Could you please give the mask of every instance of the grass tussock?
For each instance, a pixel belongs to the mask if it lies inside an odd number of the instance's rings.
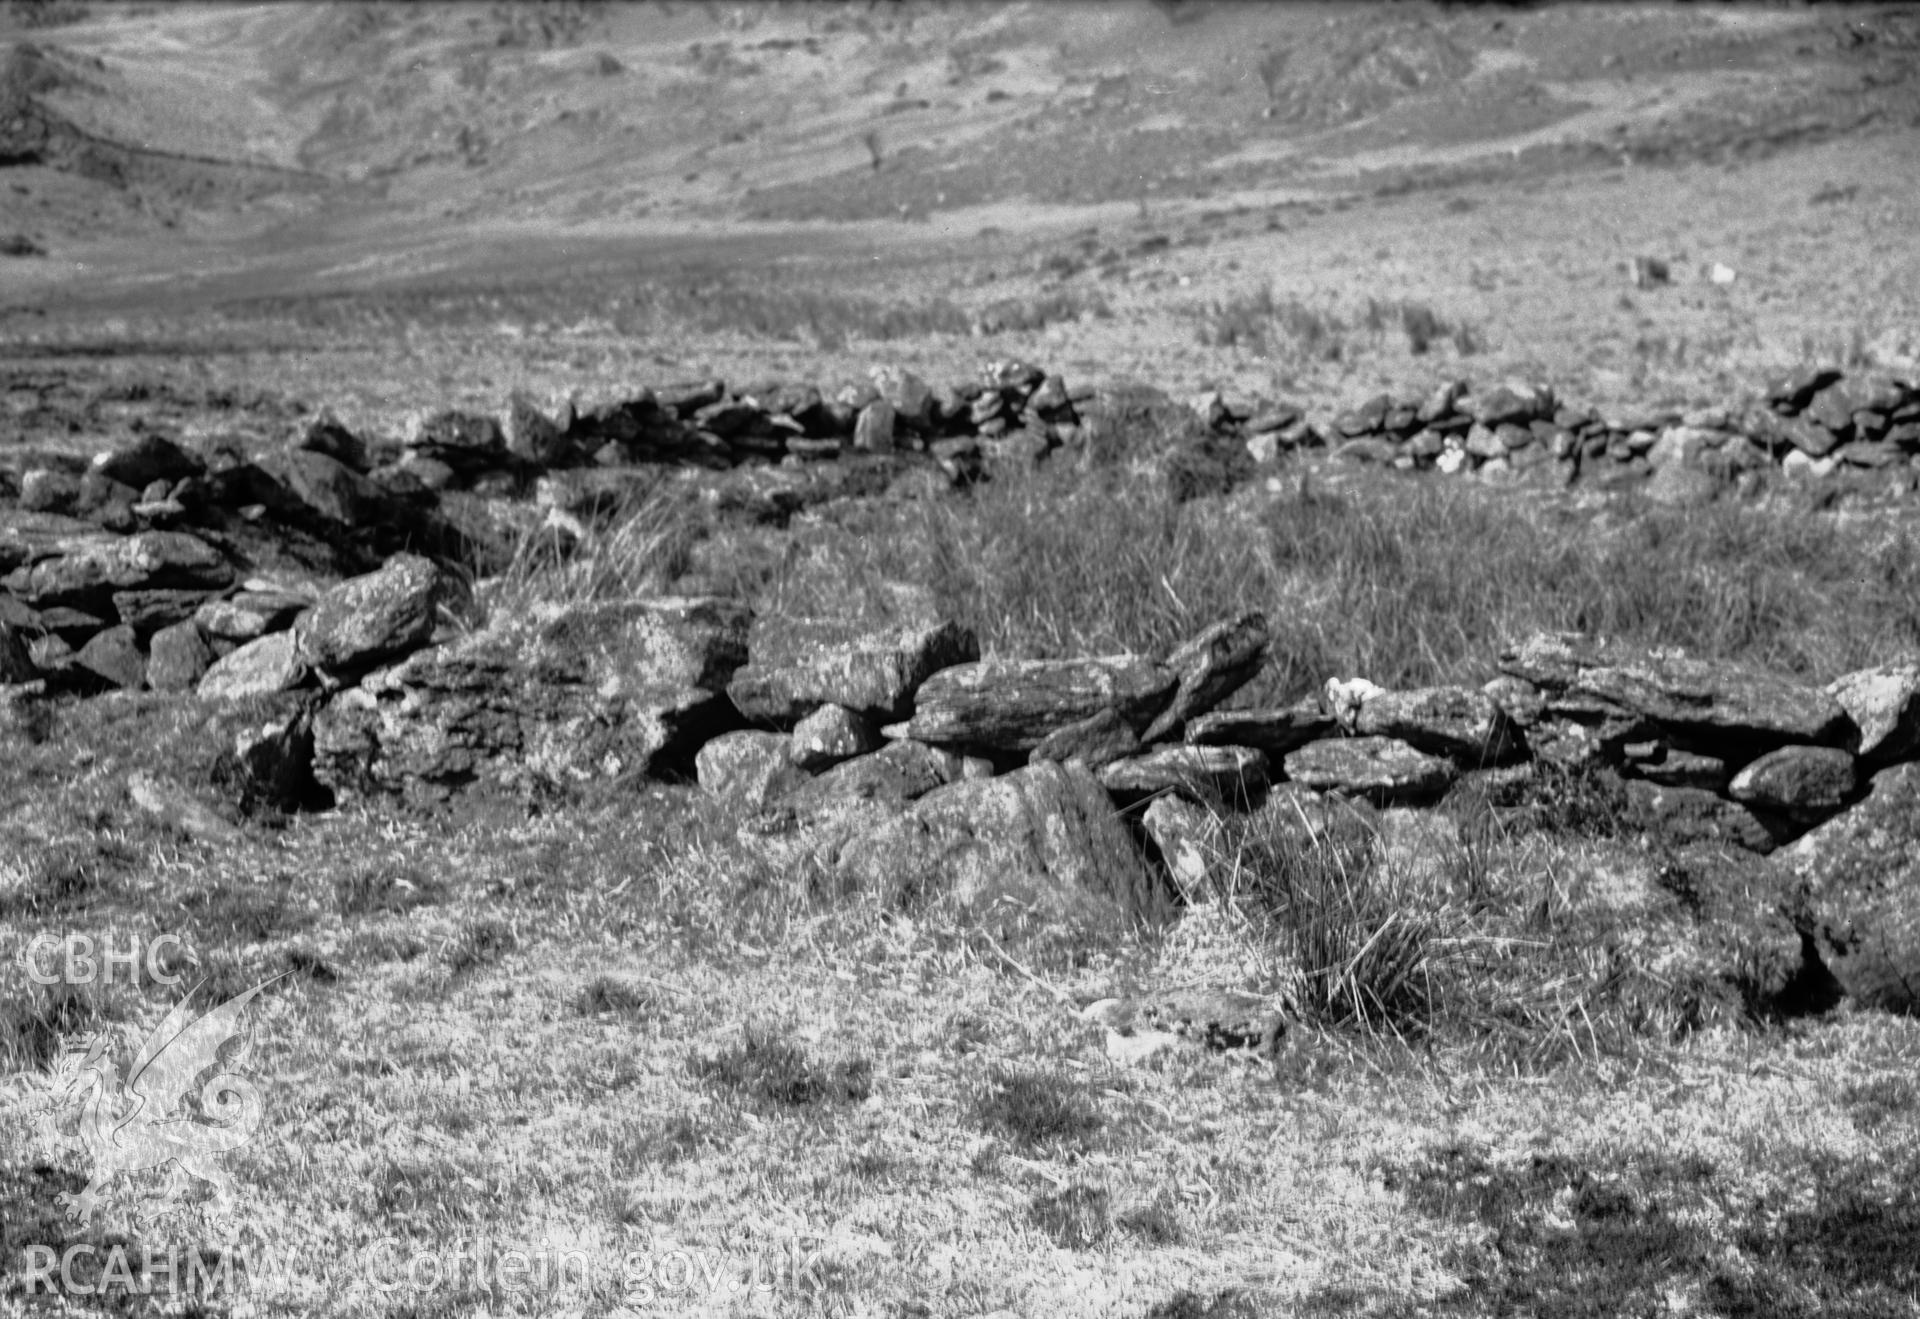
[[[1459,357],[1471,356],[1485,347],[1480,333],[1470,324],[1449,322],[1428,305],[1418,301],[1368,298],[1357,319],[1349,320],[1331,309],[1312,306],[1296,298],[1278,298],[1270,286],[1205,305],[1198,310],[1197,339],[1202,346],[1238,349],[1260,358],[1304,363],[1349,361],[1356,347],[1355,336],[1363,333],[1376,344],[1396,330],[1404,335],[1409,354],[1422,357],[1440,345],[1450,344]]]
[[[803,1046],[759,1025],[746,1027],[739,1042],[715,1055],[695,1054],[688,1060],[689,1073],[718,1089],[739,1094],[758,1104],[773,1107],[802,1107],[817,1104],[843,1104],[863,1102],[872,1092],[872,1064],[865,1058],[856,1057],[823,1064],[812,1058]]]
[[[990,1133],[1001,1135],[1029,1150],[1062,1146],[1080,1147],[1102,1124],[1102,1118],[1084,1080],[1058,1068],[1014,1068],[995,1064],[973,1089],[968,1108],[974,1123]]]

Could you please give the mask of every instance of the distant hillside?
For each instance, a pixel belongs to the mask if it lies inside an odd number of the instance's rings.
[[[137,5],[14,0],[0,25],[0,230],[30,232],[48,249],[175,230],[201,236],[334,233],[347,224],[422,223],[703,226],[732,222],[917,220],[979,208],[1217,203],[1308,189],[1387,190],[1641,162],[1669,165],[1752,156],[1846,135],[1912,129],[1920,115],[1920,13],[1904,7],[1378,5],[1207,3],[682,3]]]

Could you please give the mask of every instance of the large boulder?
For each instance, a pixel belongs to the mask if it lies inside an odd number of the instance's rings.
[[[950,620],[923,617],[876,629],[840,619],[772,616],[757,623],[749,639],[749,663],[737,671],[727,689],[736,707],[747,718],[787,727],[826,704],[839,705],[867,718],[883,721],[900,719],[913,708],[915,691],[931,676],[945,667],[978,659],[978,645],[972,630]]]
[[[1317,792],[1333,792],[1366,800],[1377,806],[1430,801],[1445,792],[1457,778],[1457,772],[1449,760],[1427,754],[1402,741],[1388,737],[1368,736],[1319,740],[1289,753],[1284,761],[1287,778]]]
[[[1920,747],[1920,663],[1905,663],[1852,672],[1827,685],[1826,692],[1846,709],[1862,733],[1858,752],[1864,763],[1887,764],[1912,756]]]
[[[1730,662],[1698,660],[1678,653],[1565,633],[1536,635],[1501,656],[1500,669],[1551,692],[1554,704],[1583,700],[1629,712],[1674,731],[1757,755],[1787,742],[1847,747],[1858,740],[1858,731],[1840,703],[1820,689]]]
[[[312,668],[340,677],[354,676],[419,648],[431,639],[436,623],[435,612],[442,588],[440,573],[432,562],[417,555],[399,555],[375,572],[350,579],[326,590],[296,628],[301,656]]]
[[[443,646],[420,651],[335,697],[315,718],[316,777],[341,797],[387,793],[431,801],[472,783],[562,790],[593,781],[619,780],[661,770],[686,771],[698,746],[736,725],[736,715],[720,692],[744,656],[750,610],[731,599],[674,597],[533,610]]]
[[[1373,692],[1362,699],[1353,726],[1359,735],[1395,738],[1430,754],[1443,755],[1470,768],[1501,763],[1510,758],[1516,746],[1512,725],[1501,707],[1485,692],[1468,688],[1436,687],[1410,690]]]
[[[1159,921],[1169,914],[1168,894],[1141,857],[1103,788],[1083,766],[1045,762],[996,778],[956,783],[927,794],[904,813],[848,841],[837,858],[836,870],[844,886],[879,894],[888,902],[911,909],[944,908],[971,918],[1038,927],[1066,935],[1097,930],[1118,931],[1140,921]]]
[[[1865,800],[1810,832],[1780,854],[1779,859],[1800,877],[1803,887],[1797,917],[1846,991],[1864,1005],[1910,1014],[1920,1012],[1920,763],[1907,763],[1875,774]]]
[[[1211,625],[1173,651],[1160,665],[1178,678],[1172,698],[1140,736],[1147,743],[1181,736],[1188,721],[1204,714],[1255,676],[1265,661],[1271,632],[1265,615],[1258,611],[1249,611]]]
[[[1141,656],[1121,655],[1086,659],[981,661],[949,667],[933,675],[916,693],[914,716],[904,728],[906,736],[935,743],[971,745],[1007,751],[1030,751],[1052,734],[1110,708],[1135,730],[1144,730],[1164,706],[1176,680],[1172,673]]]

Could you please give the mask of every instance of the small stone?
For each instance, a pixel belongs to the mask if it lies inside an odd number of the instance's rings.
[[[89,472],[137,491],[155,480],[172,482],[200,475],[205,471],[204,461],[158,433],[147,433],[116,449],[95,456]]]
[[[1665,786],[1691,788],[1717,793],[1724,792],[1729,782],[1729,770],[1724,760],[1715,757],[1669,747],[1657,742],[1644,757],[1627,756],[1633,770],[1637,776]]]
[[[116,687],[136,691],[146,683],[146,661],[139,651],[133,627],[122,625],[98,633],[83,646],[75,657],[76,663]]]
[[[72,512],[77,506],[80,492],[80,478],[69,473],[45,468],[27,470],[20,478],[19,505],[23,510],[63,514]]]
[[[1143,812],[1142,822],[1177,890],[1189,904],[1207,896],[1223,849],[1224,833],[1218,816],[1207,808],[1172,794],[1156,797]]]
[[[855,426],[853,441],[855,449],[870,452],[891,452],[895,447],[895,413],[892,405],[883,399],[874,401],[862,409]]]
[[[186,691],[194,688],[214,661],[214,655],[197,626],[190,620],[159,629],[150,639],[147,673],[148,684],[156,691]]]
[[[796,724],[789,742],[789,759],[802,769],[817,772],[854,757],[876,750],[883,743],[870,722],[857,713],[842,706],[829,703],[821,706]]]
[[[744,810],[757,811],[808,780],[809,776],[789,759],[790,739],[782,734],[746,730],[724,733],[706,742],[695,755],[696,777],[703,790]]]
[[[137,770],[128,778],[128,796],[139,809],[163,823],[198,841],[217,844],[238,842],[244,835],[241,830],[177,785],[159,780]]]
[[[239,647],[213,664],[201,678],[197,690],[201,698],[231,700],[292,690],[305,681],[309,670],[300,657],[293,632],[284,631],[264,636]]]
[[[1857,785],[1854,757],[1846,751],[1831,747],[1789,746],[1775,750],[1744,767],[1731,781],[1729,792],[1734,799],[1752,806],[1779,811],[1800,819],[1823,818],[1841,809],[1851,797]]]

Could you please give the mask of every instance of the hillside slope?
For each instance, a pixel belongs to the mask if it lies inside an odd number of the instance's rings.
[[[90,5],[51,9],[76,21],[28,26],[47,6],[8,9],[0,29],[0,233],[23,233],[55,258],[38,280],[16,260],[4,270],[11,283],[166,268],[213,250],[243,264],[319,244],[420,240],[438,230],[713,232],[747,226],[945,219],[946,229],[1014,228],[1101,207],[1258,205],[1330,191],[1375,193],[1647,164],[1688,167],[1920,126],[1920,15],[1910,8],[1560,7],[1172,4],[607,4],[570,0],[552,4]]]

